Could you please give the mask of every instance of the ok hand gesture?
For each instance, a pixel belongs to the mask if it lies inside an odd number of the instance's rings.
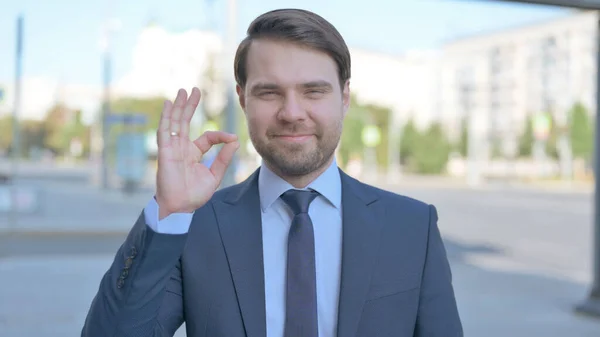
[[[157,136],[158,144],[158,162],[156,199],[160,210],[159,218],[161,219],[173,213],[192,212],[208,202],[220,184],[229,165],[239,146],[236,135],[218,131],[209,131],[194,140],[190,139],[189,132],[191,119],[199,103],[201,94],[198,88],[193,89],[188,99],[186,90],[180,89],[174,102],[165,101],[161,117]],[[218,144],[224,144],[210,168],[201,163],[202,156],[213,146]]]

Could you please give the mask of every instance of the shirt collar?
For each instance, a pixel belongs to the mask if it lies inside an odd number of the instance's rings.
[[[291,189],[295,189],[292,185],[287,182],[270,170],[263,162],[259,171],[258,184],[261,208],[264,213],[283,193]],[[330,204],[339,209],[341,206],[341,179],[335,158],[329,167],[316,179],[305,188],[314,190],[320,193]]]

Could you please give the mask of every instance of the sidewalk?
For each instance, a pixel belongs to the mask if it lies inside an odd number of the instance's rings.
[[[546,180],[532,181],[520,181],[505,179],[492,179],[484,180],[478,185],[474,186],[470,186],[465,178],[439,175],[433,175],[429,176],[425,175],[404,174],[393,177],[383,175],[359,177],[359,180],[376,186],[400,188],[404,186],[427,188],[446,189],[476,189],[493,190],[510,189],[557,193],[569,193],[586,194],[593,193],[594,189],[593,183],[574,181]]]
[[[21,178],[59,180],[73,180],[84,181],[88,179],[89,173],[93,168],[90,164],[78,163],[70,163],[38,162],[20,161],[17,165],[17,176]],[[5,158],[0,158],[0,173],[8,174],[13,172],[14,165],[11,161]]]
[[[574,307],[588,295],[588,283],[576,282],[567,276],[560,278],[537,271],[529,265],[492,248],[462,245],[445,238],[447,249],[453,272],[453,281],[460,313],[463,321],[465,336],[487,337],[600,337],[600,319],[581,316],[574,312]]]
[[[491,191],[474,191],[467,189],[444,189],[437,183],[429,189],[416,185],[398,190],[436,205],[440,215],[439,225],[452,267],[455,292],[467,337],[600,337],[600,321],[574,314],[573,308],[588,295],[590,282],[592,251],[590,233],[592,229],[590,195],[532,193],[513,190]],[[78,335],[91,300],[97,290],[99,280],[110,264],[122,239],[110,239],[108,235],[81,235],[33,236],[19,242],[15,236],[6,239],[11,245],[0,258],[0,337],[57,337]],[[35,222],[29,223],[30,231],[51,229],[75,232],[114,231],[118,236],[128,231],[151,195],[151,190],[142,191],[131,197],[125,197],[118,191],[105,192],[92,188],[75,184],[60,188],[46,184],[46,207]],[[43,248],[49,245],[60,248]]]
[[[80,186],[62,187],[56,189],[47,187],[39,189],[39,195],[41,208],[38,212],[31,214],[18,214],[15,222],[10,220],[9,214],[0,214],[0,233],[13,231],[23,233],[50,234],[68,234],[85,233],[92,234],[125,233],[129,231],[145,206],[153,195],[152,191],[145,189],[130,195],[126,195],[117,190],[104,191],[93,186]]]
[[[575,315],[572,310],[574,305],[586,295],[586,287],[580,284],[536,274],[503,270],[485,259],[490,259],[494,252],[478,252],[449,241],[448,250],[453,270],[454,284],[465,335],[471,337],[598,337],[600,332],[600,321]],[[4,285],[0,290],[0,336],[43,337],[75,336],[79,334],[92,299],[97,290],[98,283],[113,259],[112,254],[21,256],[0,259],[0,277]],[[177,332],[177,337],[185,336],[183,328]]]
[[[88,182],[83,183],[75,182],[68,183],[63,181],[45,180],[37,183],[43,185],[34,187],[40,191],[40,198],[41,208],[40,212],[32,214],[20,214],[16,222],[10,222],[6,214],[0,213],[0,233],[12,230],[23,232],[65,233],[81,232],[85,233],[128,232],[140,213],[152,196],[154,191],[150,183],[129,196],[120,190],[114,189],[106,191]],[[577,184],[567,184],[559,182],[538,184],[509,182],[489,182],[476,187],[469,187],[463,179],[440,176],[431,176],[403,175],[391,180],[384,176],[374,177],[366,177],[363,181],[385,189],[401,193],[407,190],[453,190],[457,191],[482,190],[503,192],[519,190],[546,193],[544,192],[588,195],[592,193],[589,185]]]

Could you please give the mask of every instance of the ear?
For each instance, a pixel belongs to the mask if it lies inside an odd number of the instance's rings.
[[[344,116],[345,116],[348,110],[350,103],[350,87],[349,89],[350,82],[351,81],[347,80],[342,89],[342,94],[343,112]]]
[[[244,112],[246,111],[245,106],[245,95],[244,90],[240,85],[236,85],[236,90],[238,97],[239,103],[241,107]]]

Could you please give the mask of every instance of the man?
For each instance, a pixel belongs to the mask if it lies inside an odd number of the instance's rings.
[[[239,101],[246,115],[251,140],[264,162],[245,182],[216,191],[239,144],[235,135],[210,131],[191,142],[189,138],[189,123],[200,98],[200,91],[195,87],[188,98],[185,90],[180,90],[173,104],[165,102],[158,130],[158,166],[156,194],[140,216],[101,282],[82,331],[82,336],[172,336],[185,321],[188,337],[367,337],[390,336],[449,337],[463,335],[451,280],[451,271],[437,225],[437,212],[433,206],[360,183],[337,168],[334,155],[342,130],[342,123],[349,104],[350,55],[343,39],[332,25],[316,14],[302,10],[275,10],[259,16],[249,27],[248,35],[238,48],[234,65]],[[224,144],[210,168],[200,164],[203,155],[215,144]]]

